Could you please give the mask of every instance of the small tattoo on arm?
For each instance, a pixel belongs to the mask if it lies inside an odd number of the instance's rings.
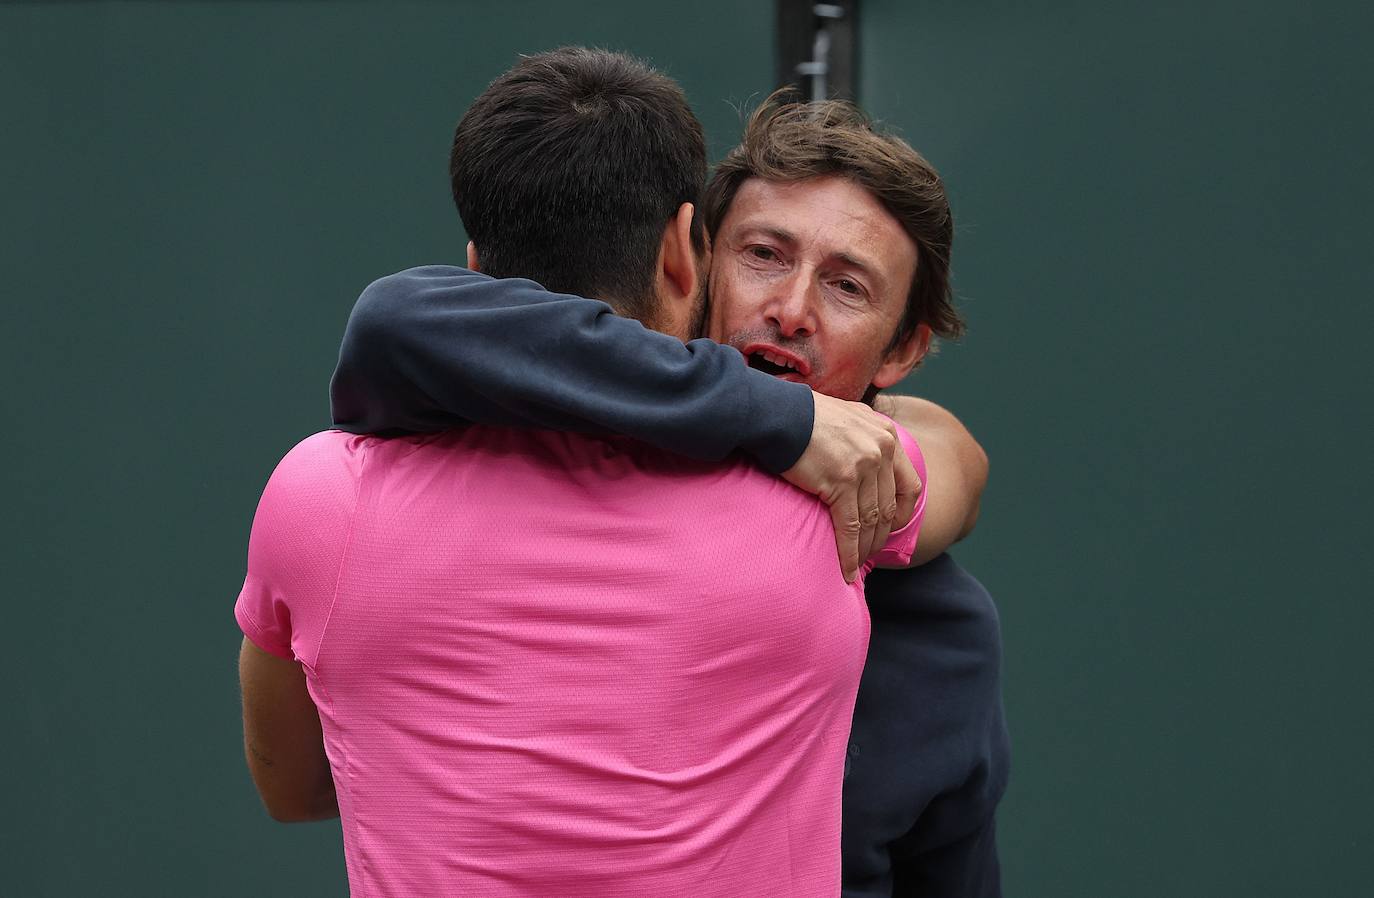
[[[260,762],[265,766],[271,767],[276,765],[274,761],[259,750],[255,744],[250,741],[247,746],[250,753]]]

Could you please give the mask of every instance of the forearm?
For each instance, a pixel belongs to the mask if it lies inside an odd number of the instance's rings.
[[[811,436],[813,409],[809,390],[749,369],[736,351],[702,339],[687,344],[615,315],[606,303],[548,292],[529,281],[492,279],[464,269],[434,267],[409,270],[377,281],[362,294],[349,321],[330,390],[335,426],[354,432],[432,431],[464,423],[489,423],[626,435],[692,457],[713,461],[742,450],[776,473],[787,470],[799,459]]]
[[[298,663],[268,654],[245,638],[240,651],[240,677],[243,705],[243,741],[247,765],[257,790],[269,814],[278,822],[300,822],[328,819],[339,815],[331,768],[324,748],[321,724]]]
[[[255,757],[256,747],[247,743],[245,748],[254,780],[265,808],[275,821],[285,823],[311,822],[336,818],[340,816],[335,785],[327,770],[322,778],[318,778],[312,783],[277,782],[270,772],[263,770],[262,755]]]
[[[297,806],[274,813],[273,818],[279,822],[288,823],[313,822],[338,818],[340,814],[335,789],[331,780],[326,789],[322,788]]]

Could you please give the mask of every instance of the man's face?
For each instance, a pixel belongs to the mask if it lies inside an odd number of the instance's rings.
[[[917,263],[917,247],[894,217],[865,189],[844,178],[830,176],[784,183],[753,178],[742,184],[714,237],[710,286],[710,336],[740,350],[752,366],[810,386],[817,391],[853,401],[862,397],[870,385],[887,388],[905,376],[924,353],[930,331],[924,327],[900,347],[887,351],[904,311]]]

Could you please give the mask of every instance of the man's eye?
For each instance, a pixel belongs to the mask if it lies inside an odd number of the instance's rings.
[[[776,253],[770,248],[762,246],[754,246],[749,248],[748,252],[756,258],[765,261],[775,261],[777,257]]]
[[[841,279],[836,282],[840,290],[848,294],[855,295],[861,295],[862,289],[855,281],[848,279]]]

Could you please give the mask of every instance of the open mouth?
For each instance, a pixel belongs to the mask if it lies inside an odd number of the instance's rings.
[[[749,357],[748,362],[749,366],[768,374],[775,376],[791,373],[795,373],[795,368],[777,364],[771,361],[759,354],[754,354]]]
[[[795,357],[761,345],[746,346],[744,352],[748,366],[768,374],[781,377],[791,375],[799,379],[803,378],[809,374],[809,366],[803,361]]]

